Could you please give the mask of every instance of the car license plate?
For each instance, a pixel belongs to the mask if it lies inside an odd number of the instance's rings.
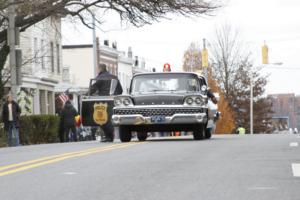
[[[151,118],[151,122],[154,123],[163,123],[167,120],[165,120],[165,116],[152,116]]]

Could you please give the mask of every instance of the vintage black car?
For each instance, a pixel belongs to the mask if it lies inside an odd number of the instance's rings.
[[[210,132],[205,131],[208,120],[208,109],[207,86],[202,84],[197,74],[191,73],[145,73],[135,75],[132,80],[129,95],[114,96],[114,106],[112,120],[113,125],[119,128],[120,141],[127,142],[131,141],[133,131],[137,132],[137,136],[140,141],[146,140],[149,132],[174,131],[192,131],[195,140],[200,140],[206,138],[210,138]]]

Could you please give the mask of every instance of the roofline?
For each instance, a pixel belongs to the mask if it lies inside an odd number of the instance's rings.
[[[78,45],[63,45],[62,48],[65,49],[73,49],[88,48],[93,48],[93,45],[91,44],[80,44]]]

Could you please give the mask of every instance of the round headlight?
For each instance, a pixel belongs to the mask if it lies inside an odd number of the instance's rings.
[[[204,92],[207,90],[207,86],[205,85],[204,84],[201,88],[201,91]]]
[[[202,99],[199,97],[198,96],[195,100],[196,104],[202,104]]]
[[[189,105],[193,104],[194,100],[191,98],[187,98],[186,101],[187,104]]]
[[[122,105],[122,101],[120,99],[116,99],[114,102],[115,106],[121,106]]]
[[[131,104],[131,103],[130,99],[124,99],[123,102],[124,105],[127,106]]]

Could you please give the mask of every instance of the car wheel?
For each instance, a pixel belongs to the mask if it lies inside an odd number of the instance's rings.
[[[145,141],[147,139],[148,135],[148,133],[146,132],[138,132],[137,135],[138,140],[141,141]]]
[[[132,137],[132,135],[131,131],[128,127],[124,126],[120,126],[119,129],[119,133],[120,141],[123,142],[130,142]]]
[[[212,129],[208,128],[205,130],[205,137],[206,139],[210,139],[212,135]]]
[[[201,140],[205,138],[205,134],[203,126],[200,126],[198,127],[193,130],[193,134],[194,140]]]

